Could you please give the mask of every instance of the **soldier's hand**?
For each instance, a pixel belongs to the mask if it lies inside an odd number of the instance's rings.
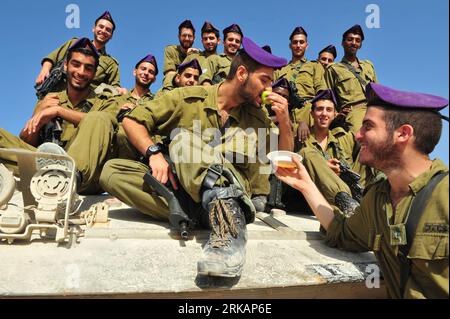
[[[169,163],[164,158],[163,154],[159,153],[151,156],[150,155],[149,161],[149,165],[152,171],[152,175],[160,182],[165,185],[169,179],[171,183],[175,190],[179,189],[178,188],[173,174],[172,173]]]
[[[298,136],[298,140],[302,143],[306,141],[310,134],[310,131],[308,126],[305,122],[301,121],[299,123],[297,135]]]
[[[25,126],[24,131],[29,135],[33,134],[39,131],[43,126],[47,124],[54,118],[58,116],[58,108],[60,107],[49,107],[51,108],[46,108],[42,110],[37,113],[27,122]]]
[[[128,93],[128,90],[125,88],[122,87],[118,87],[116,88],[120,95],[123,95]]]
[[[53,93],[49,93],[51,94],[47,94],[41,102],[39,102],[38,106],[38,110],[41,110],[46,108],[60,106],[60,103],[58,95]]]
[[[328,167],[330,167],[338,176],[340,173],[340,164],[339,166],[340,161],[338,159],[334,158],[327,160]]]
[[[192,47],[187,50],[187,55],[194,54],[196,54],[200,52],[200,50],[196,48],[192,48]]]
[[[288,104],[288,103],[287,99],[280,95],[274,92],[270,92],[265,98],[268,103],[270,103],[272,111],[274,112],[277,119],[277,122],[281,125],[288,123],[290,123]]]
[[[347,106],[345,107],[343,107],[339,113],[338,112],[337,117],[344,119],[347,117],[348,113],[350,113],[351,109],[351,107]]]
[[[38,85],[42,84],[48,77],[51,69],[52,65],[53,64],[48,61],[45,61],[37,78],[35,82]]]
[[[309,185],[314,184],[304,166],[296,157],[292,157],[293,162],[298,166],[294,169],[277,167],[275,174],[281,181],[294,188],[300,191],[305,190]]]

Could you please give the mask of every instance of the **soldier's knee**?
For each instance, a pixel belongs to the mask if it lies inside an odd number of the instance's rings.
[[[86,115],[80,124],[81,125],[86,125],[91,124],[96,126],[97,127],[115,127],[118,125],[117,120],[111,113],[98,111],[94,111],[86,114]]]
[[[114,159],[107,161],[104,166],[100,175],[99,182],[100,186],[106,191],[108,192],[112,183],[111,184],[111,179],[113,178],[115,171],[116,173],[119,168],[118,167],[118,159]]]

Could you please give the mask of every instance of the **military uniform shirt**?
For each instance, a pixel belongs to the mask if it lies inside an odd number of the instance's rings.
[[[321,153],[327,160],[333,158],[335,158],[339,160],[343,160],[351,167],[354,161],[353,154],[355,154],[354,150],[355,146],[359,149],[359,145],[356,141],[355,137],[351,132],[347,132],[342,128],[338,127],[329,131],[328,136],[327,145],[324,151],[316,139],[314,132],[312,131],[308,138],[301,144],[301,149],[310,148],[314,149]]]
[[[327,88],[324,76],[325,72],[325,68],[317,61],[307,61],[300,69],[298,75],[296,79],[295,84],[297,88],[299,96],[306,99],[310,99],[314,98],[319,91]]]
[[[164,68],[163,72],[165,76],[168,72],[172,71],[176,72],[177,71],[177,67],[183,62],[187,55],[182,50],[180,45],[170,45],[165,47],[164,52]]]
[[[345,66],[352,64],[346,59],[344,57],[340,63],[334,63],[328,66],[325,75],[325,80],[327,87],[331,89],[335,92],[338,104],[338,111],[344,107],[365,103],[367,102],[365,94],[365,85],[366,85],[371,82],[377,82],[377,80],[373,64],[367,60],[358,60],[359,68],[355,68],[356,71],[365,82],[364,89],[358,78]]]
[[[66,89],[57,93],[55,93],[58,97],[60,106],[68,109],[81,112],[86,113],[93,111],[104,111],[112,114],[116,117],[117,110],[116,103],[112,100],[103,95],[99,96],[97,95],[91,90],[87,98],[82,101],[77,105],[74,106],[69,100]],[[77,131],[77,127],[73,124],[67,121],[63,120],[61,127],[62,127],[61,142],[66,143],[71,140]],[[38,106],[40,102],[38,102],[35,107],[35,111]]]
[[[449,294],[448,249],[449,195],[449,177],[447,176],[437,185],[428,201],[418,225],[416,233],[408,257],[412,259],[411,274],[406,284],[404,297],[400,295],[400,263],[397,256],[399,249],[398,243],[392,242],[389,225],[396,225],[405,223],[413,198],[422,188],[426,186],[434,175],[441,172],[448,172],[448,169],[441,160],[434,160],[430,170],[423,173],[409,184],[409,194],[400,201],[394,211],[390,198],[390,185],[386,179],[374,184],[363,198],[361,204],[350,218],[345,218],[337,213],[328,230],[326,239],[327,245],[353,251],[374,251],[384,277],[389,297],[394,298],[448,298]]]
[[[97,68],[96,73],[91,85],[94,89],[102,83],[105,83],[116,87],[120,87],[120,75],[118,61],[106,53],[105,48],[98,50],[100,55],[99,60],[99,64]],[[77,38],[73,38],[51,53],[42,60],[42,64],[47,60],[53,63],[53,66],[59,61],[65,58],[69,47],[77,40]],[[63,89],[62,87],[59,89]]]
[[[206,52],[204,51],[203,51],[199,53],[195,53],[187,55],[187,56],[182,63],[186,63],[192,61],[193,59],[197,59],[199,63],[203,73],[207,71],[207,62],[208,56],[206,56]],[[209,56],[217,55],[218,54],[213,54]]]
[[[216,84],[224,80],[227,76],[230,70],[232,60],[233,59],[224,54],[219,55],[215,54],[210,56],[206,59],[205,65],[206,69],[204,73],[200,77],[199,84],[203,84],[206,80],[214,84]]]
[[[153,100],[153,99],[155,95],[151,92],[150,91],[145,94],[140,98],[139,99],[135,98],[132,94],[134,91],[134,89],[129,92],[123,95],[117,96],[114,99],[118,105],[117,104],[119,112],[121,110],[120,109],[123,105],[127,103],[131,103],[135,105],[135,106],[140,105],[148,101]]]
[[[274,71],[274,82],[280,78],[283,77],[287,80],[291,82],[295,83],[301,69],[307,61],[307,60],[304,56],[302,59],[296,62],[291,61],[285,66],[279,70]]]

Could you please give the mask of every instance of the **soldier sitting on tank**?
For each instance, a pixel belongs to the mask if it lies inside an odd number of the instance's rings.
[[[260,173],[261,162],[256,157],[270,148],[270,133],[277,130],[261,107],[263,90],[271,86],[274,70],[283,66],[288,62],[265,51],[248,38],[244,38],[243,47],[233,60],[229,75],[224,82],[209,87],[199,86],[181,88],[170,91],[159,98],[137,107],[123,119],[123,126],[130,141],[148,161],[144,164],[133,160],[114,159],[107,162],[101,174],[100,183],[104,189],[131,207],[160,220],[168,220],[170,212],[167,201],[156,193],[154,189],[143,182],[143,178],[150,169],[155,179],[175,191],[182,190],[188,193],[190,204],[182,203],[192,219],[201,225],[212,228],[210,237],[203,250],[203,256],[198,263],[198,274],[203,275],[226,277],[240,276],[245,260],[247,236],[246,225],[254,220],[255,209],[250,199],[253,192],[269,194],[269,183],[256,185],[254,176]],[[293,139],[287,100],[276,93],[270,93],[267,97],[277,118],[279,128],[277,138],[280,149],[293,150]],[[171,136],[169,152],[172,169],[160,147],[152,140],[155,134]]]
[[[359,205],[361,198],[364,186],[374,177],[371,169],[359,164],[357,160],[359,153],[360,147],[353,133],[347,132],[342,128],[339,127],[332,130],[328,129],[336,116],[336,100],[332,90],[326,89],[319,92],[312,101],[311,115],[314,121],[314,125],[311,129],[311,135],[301,145],[300,155],[302,155],[304,164],[308,172],[315,183],[329,203],[340,207],[343,212],[347,214],[352,213],[355,205]],[[353,180],[347,178],[352,176]]]
[[[50,93],[36,105],[33,115],[21,131],[20,138],[0,128],[0,148],[17,148],[34,151],[44,152],[62,154],[66,152],[75,160],[77,171],[77,192],[92,194],[102,192],[98,185],[98,180],[103,165],[111,155],[110,147],[117,128],[117,123],[115,119],[117,111],[116,104],[104,96],[96,96],[90,85],[94,78],[99,61],[99,54],[90,40],[82,37],[69,48],[65,66],[67,77],[67,88],[57,93]],[[55,143],[46,143],[44,131],[52,121],[60,123],[61,130]],[[9,155],[0,155],[0,162],[12,171],[18,174],[17,160],[15,156]]]

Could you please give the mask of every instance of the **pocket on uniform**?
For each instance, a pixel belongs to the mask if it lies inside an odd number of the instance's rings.
[[[448,234],[428,234],[418,233],[415,238],[412,245],[408,255],[409,258],[413,258],[428,260],[436,260],[448,258]]]

